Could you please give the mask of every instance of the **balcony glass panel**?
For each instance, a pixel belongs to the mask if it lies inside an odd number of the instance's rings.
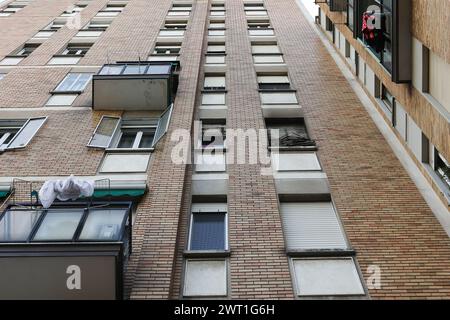
[[[8,210],[5,214],[0,221],[0,242],[18,242],[27,240],[32,229],[42,213],[42,211],[32,210]]]
[[[79,238],[81,240],[105,240],[116,241],[120,240],[120,231],[122,227],[127,211],[122,209],[116,210],[107,209],[103,210],[91,210],[85,223],[82,231]]]
[[[57,210],[48,211],[37,231],[36,235],[34,237],[33,241],[47,241],[58,240],[63,241],[65,240],[70,241],[72,240],[79,223],[83,215],[83,210],[76,209],[68,210]]]
[[[107,65],[109,66],[104,66],[101,70],[99,74],[102,75],[117,75],[121,73],[124,67],[123,65]]]

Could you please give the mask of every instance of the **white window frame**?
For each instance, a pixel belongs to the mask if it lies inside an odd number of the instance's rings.
[[[293,257],[289,259],[292,272],[294,290],[296,296],[300,298],[323,297],[361,297],[366,295],[366,291],[363,279],[358,268],[358,265],[354,257],[350,256],[341,257],[337,257],[331,256],[333,257]],[[298,277],[297,273],[295,269],[295,261],[304,261],[306,260],[326,260],[330,261],[343,260],[349,260],[352,262],[354,270],[351,270],[354,272],[355,280],[357,280],[361,288],[361,291],[357,293],[344,293],[322,294],[301,294],[297,279]]]
[[[45,123],[46,122],[48,117],[44,116],[46,117],[38,117],[28,118],[26,121],[19,130],[13,137],[5,147],[1,150],[0,151],[5,150],[23,149],[24,148],[29,144],[34,137],[39,131]],[[39,119],[43,119],[43,120],[39,126],[31,136],[26,141],[26,143],[20,146],[15,147],[11,147],[11,145],[17,137],[19,137],[21,133],[25,130],[26,126],[31,122],[29,121],[37,120]]]

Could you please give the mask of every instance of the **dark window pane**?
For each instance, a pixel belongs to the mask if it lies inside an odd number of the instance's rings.
[[[190,250],[225,250],[225,213],[197,213],[193,215],[193,220],[191,233],[191,237]]]
[[[117,148],[132,148],[136,135],[136,133],[129,133],[123,132],[119,142],[117,146]]]
[[[142,136],[142,138],[139,145],[139,148],[151,148],[152,146],[153,139],[154,137],[154,133],[144,133]]]

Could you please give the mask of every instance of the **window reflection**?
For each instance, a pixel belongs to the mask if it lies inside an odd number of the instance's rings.
[[[81,240],[120,240],[120,235],[121,227],[126,214],[126,210],[119,210],[121,209],[111,210],[106,209],[104,210],[99,210],[91,210],[89,214],[79,238]]]
[[[56,210],[47,212],[35,236],[34,237],[34,241],[59,240],[72,240],[79,223],[81,219],[83,214],[83,210]]]
[[[32,229],[42,213],[42,211],[30,210],[31,211],[19,210],[8,210],[0,221],[0,241],[4,242],[21,241],[26,241],[30,234]]]

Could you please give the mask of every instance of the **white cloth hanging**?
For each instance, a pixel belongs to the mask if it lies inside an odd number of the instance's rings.
[[[49,208],[56,199],[63,201],[71,200],[75,200],[82,196],[89,197],[93,195],[94,191],[94,181],[86,180],[76,180],[72,174],[70,177],[65,180],[50,180],[45,182],[39,191],[39,199],[41,203],[44,208]]]

